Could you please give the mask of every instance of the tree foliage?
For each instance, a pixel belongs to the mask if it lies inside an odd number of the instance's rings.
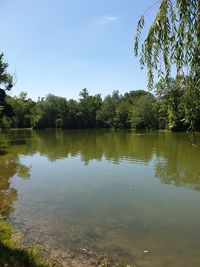
[[[36,102],[27,97],[27,93],[23,92],[17,97],[8,97],[8,102],[12,107],[15,113],[14,117],[10,119],[5,117],[2,121],[4,127],[23,128],[33,127],[34,128],[65,128],[69,129],[92,128],[130,128],[133,126],[134,128],[151,129],[156,128],[158,123],[157,124],[156,110],[151,108],[158,101],[151,93],[140,90],[132,91],[121,96],[118,91],[116,91],[102,99],[100,94],[94,95],[95,96],[90,95],[86,88],[79,93],[80,97],[79,101],[73,100],[72,99],[68,100],[64,98],[50,94],[43,98],[39,98]],[[139,117],[143,118],[143,123],[138,123],[135,127],[133,123],[133,109],[136,111]],[[151,112],[155,112],[155,116],[149,117]],[[145,102],[145,96],[148,98]],[[142,102],[142,108],[140,105]]]
[[[8,116],[12,116],[13,114],[11,107],[6,101],[6,91],[10,91],[13,86],[13,78],[8,72],[8,65],[5,61],[4,63],[4,55],[2,54],[0,54],[0,119],[2,119],[4,115]]]
[[[176,80],[180,80],[180,86],[176,90],[183,91],[184,107],[184,116],[183,120],[190,130],[194,131],[195,127],[195,122],[199,114],[200,100],[200,0],[161,0],[155,2],[141,17],[138,23],[134,46],[136,57],[140,52],[140,62],[142,67],[147,66],[148,82],[149,88],[153,88],[154,83],[155,71],[157,74],[159,79],[164,81],[169,86],[172,70],[175,66],[176,72]],[[145,16],[152,9],[156,3],[160,6],[154,21],[150,28],[146,37],[140,47],[141,34],[145,24]],[[187,86],[182,86],[187,82]]]
[[[66,98],[50,94],[43,98],[38,98],[37,102],[30,99],[24,91],[17,97],[7,97],[7,102],[12,108],[14,112],[14,116],[10,118],[4,115],[1,121],[1,127],[26,128],[32,127],[35,128],[63,128],[70,129],[93,128],[109,128],[128,129],[132,128],[141,129],[170,129],[174,131],[185,131],[188,126],[184,121],[185,111],[185,98],[184,94],[185,90],[177,90],[180,86],[180,82],[175,79],[170,79],[168,84],[161,80],[156,85],[156,95],[143,90],[137,90],[128,92],[123,95],[116,91],[102,99],[100,94],[94,95],[90,95],[88,91],[82,90],[78,101],[73,99],[67,100]],[[198,109],[198,115],[194,122],[195,128],[200,131],[200,109]],[[186,81],[185,87],[188,87]]]
[[[146,94],[137,99],[136,104],[131,107],[130,114],[130,118],[131,128],[142,129],[156,129],[157,127],[158,122],[156,110],[156,101],[154,97],[150,94]]]

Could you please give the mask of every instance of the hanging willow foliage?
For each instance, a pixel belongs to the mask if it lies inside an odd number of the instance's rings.
[[[148,86],[151,90],[154,85],[154,77],[156,72],[159,79],[164,80],[167,84],[170,79],[172,68],[176,67],[176,78],[182,81],[186,86],[179,87],[184,89],[185,116],[184,120],[191,132],[195,130],[195,121],[197,118],[200,107],[200,0],[161,0],[154,3],[148,10],[152,8],[156,4],[160,5],[154,21],[150,28],[146,38],[140,46],[141,34],[145,24],[145,17],[147,12],[143,14],[138,22],[134,45],[134,52],[137,57],[140,53],[140,62],[142,67],[147,66]]]

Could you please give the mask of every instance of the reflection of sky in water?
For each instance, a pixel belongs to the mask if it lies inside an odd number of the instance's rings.
[[[159,134],[136,135],[128,133],[99,135],[95,132],[82,137],[79,133],[58,132],[48,132],[47,138],[42,132],[28,138],[25,144],[10,147],[10,161],[14,154],[17,165],[25,166],[30,174],[28,180],[19,179],[21,173],[17,171],[11,184],[17,191],[18,197],[14,204],[15,209],[10,216],[15,225],[25,231],[25,239],[62,250],[70,249],[76,247],[87,247],[92,250],[119,256],[126,261],[142,267],[170,266],[175,267],[196,267],[200,265],[199,247],[200,243],[200,196],[199,192],[200,168],[198,164],[200,157],[200,152],[192,147],[186,137],[182,134],[177,140],[177,135]],[[149,251],[146,256],[145,250]]]

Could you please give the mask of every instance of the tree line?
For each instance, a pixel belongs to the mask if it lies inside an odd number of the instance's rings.
[[[103,99],[100,94],[90,95],[86,87],[80,92],[78,101],[72,99],[68,100],[66,98],[57,96],[50,94],[44,98],[40,98],[36,101],[29,98],[26,92],[21,92],[19,96],[12,97],[8,95],[8,91],[13,87],[13,77],[7,72],[8,64],[4,62],[3,54],[0,55],[0,128],[27,128],[31,127],[39,129],[42,128],[66,128],[70,129],[91,128],[109,128],[128,129],[132,128],[139,129],[158,129],[187,130],[190,126],[190,122],[186,119],[188,110],[184,107],[189,105],[193,110],[193,103],[188,103],[187,95],[190,84],[190,77],[184,79],[184,84],[182,79],[178,78],[171,78],[166,82],[163,78],[155,85],[153,93],[142,90],[137,90],[128,92],[122,95],[116,90],[110,95],[108,95]],[[200,105],[195,107],[195,111],[193,120],[195,129],[200,131]]]
[[[184,119],[184,97],[183,99],[184,90],[177,90],[178,83],[172,79],[170,90],[164,87],[166,86],[160,82],[156,86],[155,94],[142,90],[136,90],[128,92],[122,95],[119,91],[115,91],[110,95],[108,95],[103,99],[100,94],[90,95],[86,87],[80,92],[78,101],[73,99],[67,100],[66,98],[49,94],[44,98],[40,98],[36,101],[29,99],[27,93],[23,92],[14,97],[6,96],[6,105],[10,107],[10,114],[1,114],[0,123],[0,128],[27,128],[32,127],[37,129],[48,128],[65,128],[69,129],[94,128],[106,128],[129,129],[133,128],[138,129],[158,129],[187,130],[188,125]],[[196,128],[199,129],[200,119],[196,121]],[[199,113],[200,116],[200,108]]]

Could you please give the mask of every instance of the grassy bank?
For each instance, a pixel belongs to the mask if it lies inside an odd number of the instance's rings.
[[[48,267],[49,265],[43,261],[37,251],[33,248],[24,248],[21,244],[21,238],[19,234],[20,233],[15,232],[13,228],[8,224],[6,220],[0,217],[0,266],[5,267]]]

